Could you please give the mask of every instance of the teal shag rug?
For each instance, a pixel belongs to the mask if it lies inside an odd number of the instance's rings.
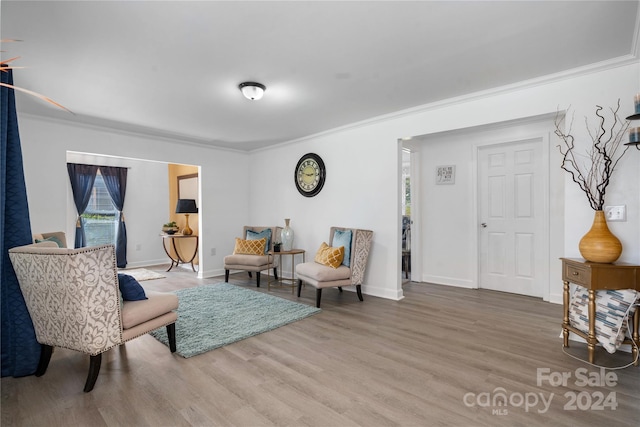
[[[259,292],[235,286],[228,283],[219,283],[211,285],[206,285],[174,291],[179,298],[178,318],[176,322],[176,352],[183,357],[188,358],[280,327],[305,318],[321,311],[320,309]],[[163,327],[151,332],[152,336],[168,346],[167,328]]]

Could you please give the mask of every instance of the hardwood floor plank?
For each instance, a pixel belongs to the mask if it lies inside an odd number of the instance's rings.
[[[55,349],[48,371],[43,377],[1,378],[1,420],[3,426],[327,426],[459,426],[606,425],[637,426],[640,413],[640,367],[614,371],[615,386],[577,385],[576,372],[580,370],[599,376],[599,370],[563,353],[561,334],[562,307],[533,298],[496,292],[424,284],[406,283],[403,301],[390,301],[365,295],[362,303],[353,292],[328,289],[322,295],[322,313],[239,342],[187,359],[169,352],[168,348],[147,334],[105,354],[96,386],[90,394],[81,392],[88,371],[88,357],[67,349]],[[165,273],[166,266],[150,268],[163,273],[166,278],[141,282],[145,288],[166,291],[221,282],[223,278],[200,280],[189,270],[177,269]],[[614,394],[617,407],[595,410],[566,407],[572,395],[594,400],[597,392]],[[287,289],[275,289],[269,294],[315,306],[315,291],[306,287],[300,300]],[[511,402],[505,407],[491,404],[501,391],[512,399],[539,398],[538,403],[528,408]],[[267,293],[266,286],[258,289],[246,273],[231,274],[229,282],[253,291]],[[609,354],[599,349],[595,360],[621,365],[631,360],[628,353]],[[538,382],[538,370],[571,377],[563,384],[551,384],[548,379]],[[586,360],[585,344],[572,342],[568,352]],[[540,402],[542,398],[550,400],[547,408]]]

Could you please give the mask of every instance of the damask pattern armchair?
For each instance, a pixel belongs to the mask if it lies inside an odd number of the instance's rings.
[[[114,245],[107,245],[76,249],[59,248],[56,243],[50,241],[9,249],[9,255],[34,326],[37,341],[41,344],[41,354],[36,376],[44,375],[50,361],[54,347],[63,347],[90,355],[90,369],[83,391],[88,392],[92,390],[99,374],[102,353],[110,349],[163,326],[167,328],[171,353],[176,351],[175,322],[177,318],[178,298],[175,294],[146,291],[147,300],[121,301]]]
[[[316,307],[320,308],[322,289],[330,287],[337,287],[341,293],[343,286],[355,286],[359,300],[363,301],[361,286],[363,282],[373,237],[373,231],[369,230],[334,227],[330,227],[329,246],[339,246],[335,237],[338,233],[343,236],[350,232],[351,238],[348,242],[341,241],[340,244],[349,248],[345,248],[345,257],[349,260],[335,268],[315,262],[300,263],[296,267],[296,273],[298,280],[297,294],[300,298],[303,283],[307,283],[316,289]],[[347,250],[350,256],[346,256]]]

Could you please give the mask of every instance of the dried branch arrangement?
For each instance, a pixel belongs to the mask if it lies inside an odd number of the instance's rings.
[[[617,164],[629,147],[622,144],[622,140],[629,126],[629,122],[621,119],[618,115],[620,107],[620,100],[618,100],[617,107],[610,109],[612,116],[608,123],[607,119],[602,113],[603,107],[596,105],[596,115],[600,122],[594,129],[590,128],[587,118],[585,116],[585,124],[592,141],[591,147],[584,155],[576,152],[572,133],[573,118],[569,125],[569,129],[565,132],[562,127],[565,116],[556,115],[555,124],[555,134],[563,141],[558,147],[563,157],[561,168],[569,173],[574,181],[586,195],[593,210],[602,210],[604,206],[606,190]]]
[[[10,84],[0,82],[0,86],[9,88],[10,89],[17,90],[30,95],[36,97],[57,107],[70,112],[67,108],[53,100],[45,96],[33,91]],[[19,57],[15,57],[10,59],[0,61],[0,72],[6,72],[9,70],[23,68],[25,67],[17,67],[9,64],[12,62],[20,58]],[[0,43],[17,42],[21,40],[9,39],[1,39]]]

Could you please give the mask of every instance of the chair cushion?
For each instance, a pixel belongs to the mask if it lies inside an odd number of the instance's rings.
[[[144,290],[135,278],[129,275],[125,274],[118,273],[118,277],[119,287],[122,297],[124,301],[135,301],[148,299]]]
[[[264,236],[263,238],[255,240],[245,240],[237,238],[235,240],[234,254],[257,255],[262,255],[265,253],[265,249],[267,240]]]
[[[251,230],[247,230],[245,238],[248,240],[259,240],[266,237],[266,242],[264,250],[265,255],[270,249],[271,247],[272,233],[272,229],[268,228],[258,232]]]
[[[232,254],[234,255],[229,255],[224,258],[224,262],[225,266],[236,266],[259,267],[266,266],[269,261],[269,257],[266,255],[258,255],[236,254]]]
[[[136,301],[124,301],[122,309],[122,321],[123,329],[128,329],[158,317],[178,308],[179,302],[177,295],[173,293],[165,293],[161,292],[147,291],[146,294],[149,299]]]
[[[335,269],[341,265],[344,257],[344,246],[336,247],[332,247],[328,246],[325,242],[323,242],[317,252],[314,259],[315,262],[326,266],[329,266]]]
[[[352,235],[352,230],[335,230],[332,241],[331,246],[336,247],[344,246],[344,255],[343,259],[342,264],[348,267],[350,266],[351,247]]]
[[[341,265],[337,268],[330,267],[314,262],[309,262],[305,263],[296,264],[296,272],[298,277],[303,276],[314,280],[318,282],[331,282],[339,280],[345,280],[350,278],[351,274],[350,268]]]

